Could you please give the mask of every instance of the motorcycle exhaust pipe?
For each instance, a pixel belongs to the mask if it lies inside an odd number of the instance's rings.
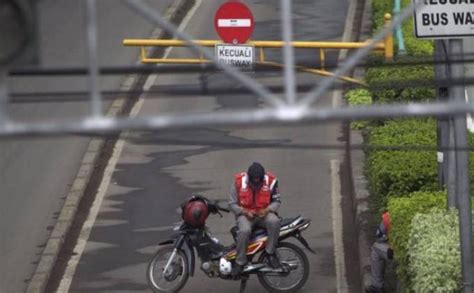
[[[283,266],[277,269],[274,269],[270,267],[266,266],[265,267],[260,269],[259,271],[261,272],[268,273],[284,273],[288,272],[288,269],[291,270],[297,269],[298,265],[296,262],[282,262]]]
[[[266,266],[264,265],[266,264],[260,264],[262,263],[252,264],[254,263],[247,265],[244,267],[243,273],[249,273],[253,271],[258,270]]]
[[[251,264],[244,267],[243,273],[249,273],[256,270],[266,273],[284,273],[288,272],[288,269],[293,270],[297,268],[298,264],[294,262],[284,262],[282,263],[286,265],[285,266],[277,269],[272,269],[274,268],[269,267],[265,264]]]

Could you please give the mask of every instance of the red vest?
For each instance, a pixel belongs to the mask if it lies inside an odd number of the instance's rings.
[[[382,220],[385,230],[385,234],[388,236],[389,233],[391,228],[391,221],[389,212],[384,212],[382,216]]]
[[[246,172],[242,172],[235,175],[235,184],[239,199],[239,205],[244,208],[251,210],[257,210],[265,208],[270,204],[271,200],[271,193],[274,186],[277,181],[275,176],[268,172],[265,174],[264,181],[262,186],[259,190],[255,191],[255,199],[254,196],[254,192],[248,184],[248,176]]]

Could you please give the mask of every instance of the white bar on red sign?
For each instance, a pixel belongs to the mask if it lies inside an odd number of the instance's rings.
[[[218,27],[251,27],[251,19],[218,19]]]

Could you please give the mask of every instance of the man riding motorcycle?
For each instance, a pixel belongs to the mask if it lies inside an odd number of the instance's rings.
[[[280,267],[280,263],[275,253],[275,248],[278,242],[280,227],[280,219],[277,215],[277,211],[281,204],[277,178],[269,172],[266,172],[264,168],[260,163],[254,162],[247,171],[236,174],[231,189],[229,207],[236,217],[239,231],[236,242],[237,256],[234,266],[232,270],[232,275],[236,276],[241,273],[248,260],[246,253],[249,240],[253,228],[258,226],[267,229],[268,239],[265,250],[269,256],[268,263],[272,268],[276,269]]]

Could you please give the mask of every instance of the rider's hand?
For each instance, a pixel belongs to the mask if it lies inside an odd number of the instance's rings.
[[[269,209],[267,208],[263,208],[265,209],[261,209],[256,212],[258,217],[262,217],[262,218],[266,216],[269,212]]]
[[[245,209],[244,208],[243,213],[247,218],[251,220],[252,219],[257,215],[253,212],[253,211]]]

